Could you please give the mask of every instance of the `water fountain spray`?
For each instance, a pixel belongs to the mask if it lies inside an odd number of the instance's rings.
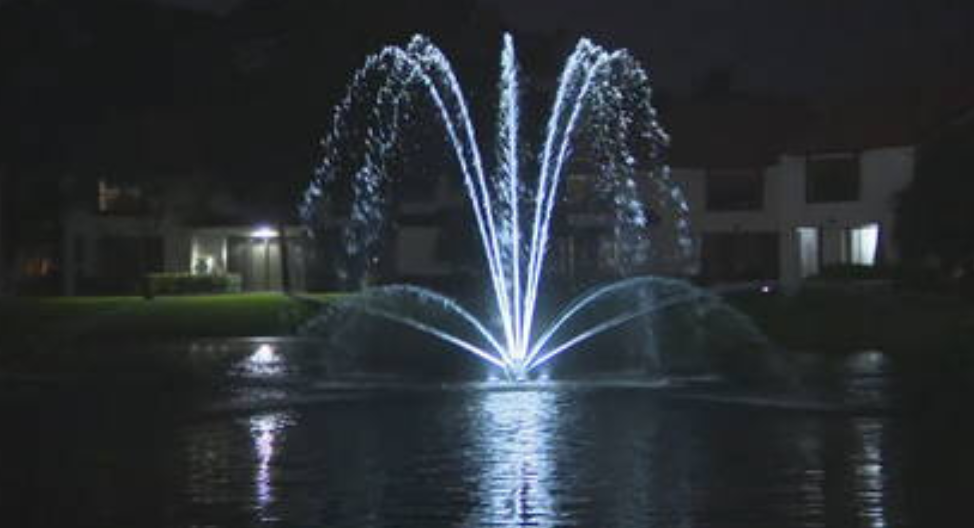
[[[365,65],[356,73],[334,115],[331,131],[323,142],[323,158],[305,195],[302,212],[308,224],[320,231],[329,225],[329,212],[335,205],[329,190],[342,183],[352,186],[351,208],[343,226],[346,252],[364,256],[360,261],[371,262],[379,244],[389,202],[390,165],[403,134],[404,124],[418,97],[431,101],[456,159],[481,243],[499,328],[490,328],[450,298],[419,287],[396,285],[371,288],[345,302],[366,313],[410,326],[461,348],[503,370],[509,379],[520,380],[558,354],[596,335],[665,306],[657,293],[649,303],[643,290],[632,287],[665,284],[665,279],[641,277],[600,288],[570,304],[544,328],[538,327],[537,312],[553,218],[565,169],[576,146],[585,147],[597,196],[607,205],[612,224],[614,264],[621,269],[637,269],[651,260],[650,225],[669,210],[676,259],[685,259],[693,250],[686,202],[679,188],[671,180],[662,157],[668,138],[657,122],[647,73],[626,50],[609,51],[582,38],[562,69],[533,178],[522,178],[518,65],[512,37],[503,36],[497,123],[497,159],[491,170],[485,165],[463,91],[446,56],[425,37],[416,36],[404,47],[391,46],[368,58]],[[599,323],[569,332],[567,322],[599,301],[638,291],[642,300],[603,315]],[[447,314],[473,330],[477,342],[450,331],[419,314],[430,311]]]

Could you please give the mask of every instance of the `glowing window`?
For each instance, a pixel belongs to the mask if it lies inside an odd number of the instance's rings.
[[[816,275],[819,271],[819,232],[817,228],[811,227],[800,227],[796,229],[799,248],[799,256],[800,274],[802,278]]]
[[[878,247],[879,233],[879,225],[874,223],[851,229],[849,233],[850,263],[859,265],[872,266],[876,265],[876,255]]]

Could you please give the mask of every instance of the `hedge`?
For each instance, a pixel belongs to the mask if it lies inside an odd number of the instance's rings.
[[[855,264],[832,264],[824,266],[821,270],[820,273],[812,278],[817,280],[838,281],[877,280],[886,279],[890,279],[893,274],[889,268],[881,266],[870,266]]]
[[[149,295],[170,295],[216,293],[235,293],[241,291],[242,280],[240,275],[232,273],[210,274],[170,273],[153,273],[146,276]]]

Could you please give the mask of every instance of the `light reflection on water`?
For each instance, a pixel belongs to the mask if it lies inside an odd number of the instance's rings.
[[[249,419],[249,428],[252,438],[255,461],[254,487],[255,491],[255,504],[263,520],[271,520],[269,510],[275,499],[275,488],[273,480],[272,464],[283,440],[285,429],[293,423],[291,416],[285,413],[275,412],[266,414],[256,415]]]
[[[855,488],[859,506],[859,517],[864,520],[869,528],[887,528],[886,506],[886,490],[888,483],[886,479],[883,446],[884,428],[882,423],[874,419],[856,419],[851,425],[859,443],[858,449],[853,450],[849,461],[856,477]]]
[[[801,431],[796,442],[796,459],[801,461],[797,470],[800,475],[797,496],[802,507],[798,514],[800,518],[806,519],[806,528],[817,528],[825,526],[822,520],[826,512],[827,488],[827,477],[823,449],[821,428],[815,427],[808,427],[805,431]]]
[[[964,484],[974,468],[968,449],[974,435],[962,411],[911,415],[907,409],[878,413],[804,411],[769,395],[770,405],[734,403],[717,395],[708,401],[680,397],[671,390],[571,388],[553,383],[534,389],[468,387],[334,391],[327,394],[296,394],[298,384],[274,385],[284,397],[214,411],[169,417],[164,426],[141,407],[126,410],[95,406],[76,410],[15,409],[6,423],[18,434],[0,435],[0,502],[4,526],[138,526],[168,528],[192,526],[378,528],[580,526],[635,528],[901,528],[951,525],[927,521],[966,512]],[[892,370],[873,353],[832,371],[855,377],[835,379],[831,386],[884,402],[897,384],[887,382]],[[231,368],[276,366],[287,380],[299,369],[275,342],[263,341],[242,347]],[[254,390],[246,384],[228,393],[228,399]],[[18,517],[33,506],[44,515]]]
[[[883,416],[819,416],[787,411],[772,396],[774,414],[757,407],[695,407],[650,391],[565,390],[556,383],[516,389],[500,383],[480,388],[350,393],[347,399],[301,406],[300,418],[287,402],[292,386],[280,385],[280,396],[267,400],[276,410],[255,412],[237,421],[236,435],[246,430],[246,457],[239,456],[239,441],[220,433],[227,454],[194,471],[211,482],[195,489],[212,503],[238,504],[247,489],[247,507],[261,523],[280,526],[294,525],[402,527],[459,526],[526,526],[715,527],[728,526],[818,528],[838,524],[866,528],[905,526],[899,505],[892,514],[889,492],[898,486],[888,471],[886,442],[889,419]],[[838,369],[837,387],[863,401],[885,401],[888,366],[880,354],[856,355]],[[255,342],[234,369],[255,380],[293,377],[301,368],[273,342]],[[237,388],[252,401],[254,386]],[[213,443],[212,429],[202,442]]]
[[[242,369],[247,373],[254,376],[264,376],[266,377],[280,375],[285,371],[285,361],[273,344],[267,343],[261,343],[256,346],[253,352],[242,361]]]
[[[520,526],[550,526],[550,512],[555,510],[550,488],[554,480],[552,429],[558,426],[553,392],[517,391],[486,392],[474,401],[470,408],[476,430],[476,449],[480,451],[482,460],[478,470],[481,504],[474,512],[468,525],[477,526],[496,524]]]
[[[194,490],[209,498],[209,504],[236,503],[247,489],[249,508],[267,525],[373,526],[378,527],[501,526],[731,527],[808,528],[838,525],[871,528],[907,526],[901,515],[890,523],[890,481],[884,444],[887,422],[881,417],[851,417],[847,420],[723,409],[667,408],[673,405],[638,392],[623,394],[579,393],[556,390],[478,390],[421,394],[366,395],[361,400],[319,408],[255,413],[242,421],[248,440],[247,459],[236,455],[240,444],[225,432],[208,428],[200,439],[210,452],[223,453],[190,472],[209,483]]]

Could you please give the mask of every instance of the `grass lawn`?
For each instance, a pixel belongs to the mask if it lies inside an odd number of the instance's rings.
[[[232,337],[288,335],[315,310],[305,302],[277,293],[256,294],[164,297],[147,300],[140,297],[58,297],[36,298],[0,298],[0,349],[30,345],[52,345],[75,341],[105,341],[146,339],[157,340],[202,337]]]
[[[312,303],[275,293],[202,296],[161,297],[151,300],[135,297],[86,297],[0,298],[0,367],[7,362],[42,358],[37,352],[61,352],[73,350],[76,345],[94,345],[122,343],[140,348],[139,344],[204,337],[289,336],[318,309]],[[749,294],[728,298],[731,304],[752,317],[756,324],[775,342],[787,349],[820,352],[848,352],[871,349],[916,356],[928,351],[974,352],[974,303],[964,298],[882,290],[865,290],[852,287],[808,287],[795,296]],[[325,301],[336,294],[320,294],[313,296]]]

